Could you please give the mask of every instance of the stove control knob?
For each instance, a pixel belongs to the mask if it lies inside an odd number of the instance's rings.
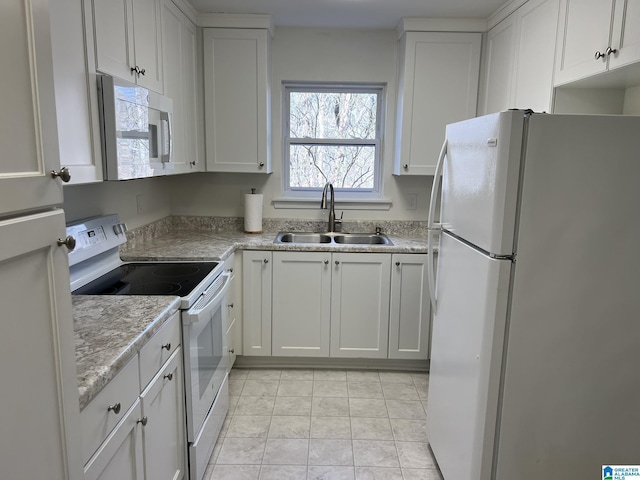
[[[56,241],[58,246],[66,245],[69,251],[73,251],[75,249],[76,245],[76,241],[74,237],[72,236],[68,236],[64,239],[60,238]]]

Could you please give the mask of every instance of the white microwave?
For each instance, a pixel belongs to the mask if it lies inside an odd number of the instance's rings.
[[[104,174],[105,180],[125,180],[170,174],[174,167],[172,137],[173,103],[171,99],[144,88],[109,75],[98,75],[98,93]]]

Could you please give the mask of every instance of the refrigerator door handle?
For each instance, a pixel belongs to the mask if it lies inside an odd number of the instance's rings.
[[[434,230],[441,231],[441,223],[434,222],[435,208],[437,201],[437,194],[441,183],[441,179],[444,161],[447,152],[448,142],[446,138],[441,149],[435,171],[430,201],[428,221],[428,242],[427,240],[428,251],[431,256],[428,262],[428,286],[433,313],[435,313],[437,304],[435,296],[435,276],[433,260],[433,251],[432,244]]]

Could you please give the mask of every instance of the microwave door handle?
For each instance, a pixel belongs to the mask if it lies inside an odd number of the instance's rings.
[[[220,301],[226,293],[230,284],[230,280],[231,272],[224,272],[222,275],[223,279],[223,283],[213,298],[207,302],[204,306],[197,309],[191,309],[187,311],[185,318],[185,323],[191,324],[195,323],[204,315],[205,318],[210,311],[216,308]],[[206,295],[206,291],[203,295]]]
[[[160,151],[161,153],[160,158],[162,163],[168,163],[171,161],[172,141],[171,129],[170,114],[167,112],[160,112],[161,134],[161,145]]]

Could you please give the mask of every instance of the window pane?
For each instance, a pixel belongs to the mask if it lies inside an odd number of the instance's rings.
[[[370,190],[374,188],[375,146],[294,145],[290,145],[290,188],[322,188],[327,181],[331,181],[335,189],[365,189]]]
[[[345,139],[375,139],[376,133],[377,93],[323,92],[299,92],[291,91],[290,96],[290,137],[295,138]]]

